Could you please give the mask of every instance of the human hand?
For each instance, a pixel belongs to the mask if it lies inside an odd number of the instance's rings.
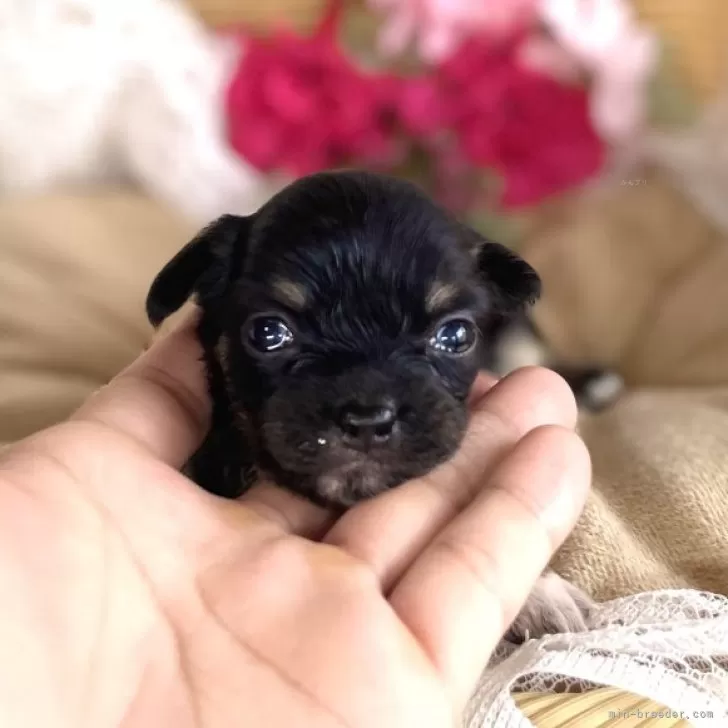
[[[573,430],[577,413],[571,393],[559,377],[541,369],[521,370],[496,384],[483,376],[473,389],[471,427],[456,457],[430,474],[356,506],[336,521],[327,512],[269,484],[259,484],[236,502],[206,494],[177,471],[205,435],[208,408],[198,346],[189,325],[161,340],[64,423],[8,447],[0,456],[0,723],[4,728],[222,726],[391,728],[451,726],[455,724],[487,660],[550,557],[577,520],[589,487],[590,467],[586,449]]]

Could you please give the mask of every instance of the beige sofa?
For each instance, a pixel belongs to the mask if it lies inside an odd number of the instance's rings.
[[[0,441],[9,442],[50,424],[69,413],[87,395],[100,386],[141,351],[150,333],[143,314],[144,294],[152,276],[190,232],[183,223],[157,205],[132,192],[117,190],[95,190],[73,193],[0,200]]]

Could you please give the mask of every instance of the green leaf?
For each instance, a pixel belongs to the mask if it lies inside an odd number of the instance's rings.
[[[378,29],[378,19],[365,5],[357,3],[347,3],[339,31],[339,39],[342,44],[352,55],[368,58],[375,54]]]
[[[677,59],[677,54],[670,44],[663,40],[660,52],[660,57],[656,71],[648,88],[648,113],[651,124],[658,128],[672,128],[689,126],[696,120],[701,108],[699,103],[684,77]]]
[[[503,213],[490,210],[476,210],[468,214],[465,221],[476,230],[488,238],[516,250],[523,239],[523,217],[516,213]]]
[[[351,55],[359,60],[363,66],[373,70],[382,70],[405,75],[411,75],[420,73],[424,67],[413,47],[408,47],[399,55],[392,57],[382,55],[379,46],[379,35],[386,16],[370,9],[363,3],[356,2],[347,4],[342,20],[339,36],[341,44]]]

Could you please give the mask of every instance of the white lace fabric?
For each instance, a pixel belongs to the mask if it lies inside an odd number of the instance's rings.
[[[705,728],[728,724],[728,597],[690,590],[665,590],[627,597],[602,604],[594,615],[588,632],[564,635],[549,635],[517,647],[503,645],[485,670],[469,706],[464,723],[466,728],[533,728],[533,724],[519,711],[512,697],[512,692],[579,692],[600,686],[616,687],[655,700],[673,711],[695,716],[690,721],[697,728]]]

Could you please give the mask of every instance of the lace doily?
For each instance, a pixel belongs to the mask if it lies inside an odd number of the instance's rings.
[[[247,212],[258,207],[272,192],[259,174],[234,156],[225,139],[222,95],[234,57],[232,46],[212,35],[179,1],[163,0],[0,0],[0,191],[34,192],[61,185],[130,180],[147,192],[199,222],[206,222],[225,211]]]
[[[691,724],[698,728],[728,724],[728,597],[688,590],[664,590],[620,599],[602,604],[593,616],[590,631],[578,634],[550,635],[518,647],[501,646],[484,672],[469,706],[464,724],[468,728],[532,728],[532,723],[518,710],[512,696],[513,692],[579,692],[600,686],[612,686],[653,699],[674,711],[692,715]]]

